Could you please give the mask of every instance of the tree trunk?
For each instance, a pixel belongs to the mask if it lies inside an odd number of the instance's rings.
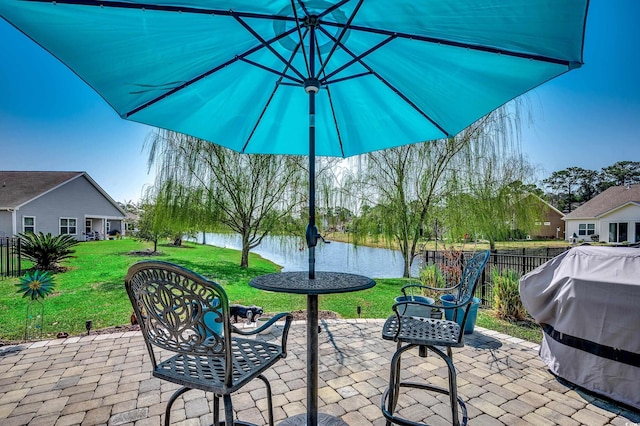
[[[405,257],[404,261],[403,278],[409,278],[410,276],[410,263]]]
[[[249,250],[248,243],[246,246],[244,243],[242,249],[241,254],[241,258],[240,267],[243,268],[248,268],[248,264]]]
[[[248,261],[250,247],[249,238],[249,231],[248,227],[243,230],[241,234],[242,240],[241,258],[240,267],[243,268],[248,268],[249,260]]]

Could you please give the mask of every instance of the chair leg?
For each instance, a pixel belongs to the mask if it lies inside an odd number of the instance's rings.
[[[178,397],[186,392],[192,388],[183,387],[179,389],[172,395],[167,404],[165,412],[165,426],[169,426],[170,424],[170,414],[171,408],[173,404]]]
[[[400,350],[402,344],[398,343],[397,351],[392,359],[392,363],[390,371],[390,378],[389,382],[390,390],[390,396],[389,400],[390,406],[390,412],[393,413],[397,405],[398,400],[399,396],[399,390],[401,370],[401,353]]]
[[[400,387],[406,387],[426,390],[449,395],[450,399],[452,418],[452,425],[457,426],[466,425],[468,420],[466,407],[463,401],[457,396],[457,387],[456,372],[453,364],[452,349],[448,346],[446,353],[434,346],[428,346],[432,353],[441,357],[447,365],[448,373],[449,389],[436,386],[427,383],[415,382],[402,382],[400,379],[400,373],[401,357],[402,353],[419,345],[411,344],[407,344],[403,347],[399,344],[397,349],[392,358],[391,363],[389,385],[382,395],[382,411],[385,418],[387,426],[392,424],[407,425],[423,425],[419,423],[393,415],[398,401]],[[462,412],[462,418],[461,420],[458,410],[458,406]]]
[[[268,422],[269,426],[274,426],[273,406],[272,401],[272,393],[270,384],[267,378],[261,374],[262,375],[256,376],[260,379],[265,383],[267,396],[268,412]]]
[[[459,425],[458,410],[457,386],[456,373],[455,368],[453,364],[452,351],[450,347],[447,347],[447,353],[448,357],[444,359],[446,363],[448,368],[449,384],[449,392],[450,402],[452,414],[452,425]]]
[[[234,425],[233,414],[233,409],[232,405],[231,396],[228,394],[224,394],[223,397],[225,412],[225,426],[232,426]]]
[[[220,426],[220,420],[219,416],[220,406],[220,399],[219,395],[214,394],[213,397],[213,417],[214,421],[213,422],[213,426]]]
[[[392,423],[391,419],[396,408],[399,396],[401,363],[401,354],[415,345],[407,345],[404,347],[398,342],[398,349],[394,354],[391,361],[389,384],[382,396],[382,410],[386,420],[386,426],[390,426]]]

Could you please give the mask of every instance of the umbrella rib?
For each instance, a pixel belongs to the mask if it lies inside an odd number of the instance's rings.
[[[338,83],[344,81],[362,77],[370,75],[372,75],[372,72],[368,71],[360,73],[328,81],[323,81],[323,85],[327,86]]]
[[[445,135],[448,137],[452,136],[434,120],[399,90],[368,65],[362,60],[357,61],[371,74],[377,78],[397,95],[426,119],[430,122]],[[355,58],[357,56],[344,45],[339,44],[346,53]],[[335,38],[327,31],[324,28],[320,27],[320,29],[326,36],[335,41]]]
[[[291,0],[291,5],[295,20],[296,20],[296,27],[300,42],[298,46],[302,46],[304,42],[304,38],[299,24],[298,25],[299,20],[296,7],[295,6],[295,0]],[[302,52],[306,69],[308,75],[310,71],[309,60],[306,51],[303,47]],[[306,14],[306,5],[299,0],[298,1],[301,6]]]
[[[314,77],[317,78],[322,74],[327,64],[331,59],[338,46],[342,44],[342,41],[359,10],[363,3],[363,0],[359,0],[358,3],[349,17],[346,23],[342,27],[339,35],[336,42],[333,45],[331,49],[326,58],[322,61],[321,66],[317,73]]]
[[[231,10],[210,9],[182,6],[176,6],[128,2],[121,1],[99,0],[25,0],[23,1],[38,3],[49,3],[88,6],[100,7],[150,10],[211,15],[234,16],[239,16],[245,18],[292,21],[293,17],[278,15],[244,12],[239,12]]]
[[[305,79],[305,76],[301,73],[294,67],[290,66],[290,63],[287,63],[286,59],[275,50],[271,44],[276,41],[272,39],[270,42],[267,42],[250,26],[243,20],[239,17],[234,14],[232,16],[251,34],[265,47],[270,51],[281,61],[289,68],[300,77],[301,81]],[[298,26],[296,23],[296,29]]]
[[[239,58],[239,60],[256,67],[267,71],[277,75],[283,78],[289,79],[301,85],[303,84],[303,80],[297,79],[291,76],[284,74],[281,72],[261,64],[243,57],[244,58]]]
[[[199,75],[167,92],[155,98],[150,100],[126,113],[122,115],[125,119],[156,103],[168,97],[214,73],[222,69],[263,48],[264,48],[264,45],[258,45],[235,57],[227,61],[204,73]],[[270,40],[271,43],[280,39],[288,36],[296,30],[292,29],[286,31]]]
[[[318,15],[319,19],[328,14],[333,12],[333,11],[338,9],[345,4],[346,4],[353,0],[343,0],[339,2],[328,8],[319,14]]]
[[[343,142],[341,136],[338,121],[336,115],[334,106],[332,100],[331,91],[329,86],[325,86],[327,90],[327,94],[329,102],[331,112],[335,127],[341,153],[343,158],[345,157],[344,148]],[[319,43],[316,38],[315,42],[315,46],[311,46],[316,48],[318,57],[321,63],[326,63],[330,59],[327,57],[323,59],[322,54]],[[341,44],[338,40],[334,44],[334,46]],[[325,74],[322,79],[323,80],[327,79]],[[316,79],[321,75],[318,73]]]
[[[262,119],[274,96],[278,88],[286,74],[287,69],[300,48],[300,45],[297,45],[295,49],[292,52],[290,60],[286,65],[282,73],[279,73],[280,77],[276,83],[273,90],[270,95],[253,127],[244,144],[240,152],[244,153],[249,143]]]
[[[415,34],[379,29],[355,25],[351,25],[348,29],[359,31],[391,36],[396,36],[394,37],[426,42],[460,48],[521,58],[557,64],[567,66],[572,68],[577,66],[576,62],[530,53],[511,51],[487,46],[465,43],[444,39]],[[323,21],[322,20],[321,25],[337,27],[341,27],[345,24]]]
[[[385,45],[391,41],[396,37],[390,36],[381,42],[371,48],[360,55],[354,58],[340,67],[328,74],[323,77],[323,81],[326,81],[333,76],[357,62],[358,62],[363,58],[367,56]],[[343,78],[338,80],[334,80],[334,82],[344,80]]]
[[[346,158],[345,157],[344,147],[340,132],[339,126],[335,112],[331,94],[331,90],[327,86],[327,91],[330,108],[335,126],[339,144],[341,153],[342,154],[342,158]]]

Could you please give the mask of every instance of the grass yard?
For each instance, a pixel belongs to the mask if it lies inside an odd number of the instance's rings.
[[[250,254],[250,269],[239,268],[240,251],[188,243],[181,247],[159,245],[158,249],[163,255],[150,257],[130,256],[128,252],[143,250],[150,245],[133,239],[113,240],[84,242],[76,246],[75,257],[66,263],[69,271],[55,275],[56,287],[54,293],[44,300],[44,337],[54,337],[59,331],[74,335],[85,332],[85,320],[92,320],[94,329],[105,328],[129,323],[132,310],[123,283],[128,267],[139,260],[150,258],[172,262],[193,270],[223,285],[231,302],[247,305],[254,304],[262,306],[266,313],[306,309],[306,296],[266,292],[250,287],[248,283],[253,277],[280,271],[278,266],[254,254]],[[320,296],[320,309],[333,311],[343,318],[358,318],[357,307],[361,306],[361,318],[387,318],[390,314],[393,300],[407,280],[401,279],[376,279],[377,285],[371,289],[359,292]],[[16,292],[18,279],[0,279],[0,342],[14,341],[24,339],[25,315],[29,301]],[[534,342],[541,341],[541,329],[523,327],[495,319],[490,311],[480,310],[476,325],[502,332]]]

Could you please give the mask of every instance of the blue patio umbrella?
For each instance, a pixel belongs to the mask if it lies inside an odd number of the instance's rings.
[[[318,235],[315,223],[315,155],[345,157],[401,145],[454,136],[477,119],[544,82],[581,66],[588,0],[107,0],[0,0],[0,16],[59,59],[104,98],[122,118],[184,133],[245,153],[309,155],[310,174],[307,243],[309,247],[309,278],[315,278],[314,249]]]
[[[314,274],[313,249],[316,243],[314,172],[315,155],[345,157],[400,145],[454,136],[478,118],[546,81],[581,66],[588,0],[271,0],[267,1],[247,0],[1,0],[0,15],[66,65],[105,99],[122,118],[195,136],[244,153],[309,155],[310,167],[310,200],[308,238],[310,250],[310,278]]]

